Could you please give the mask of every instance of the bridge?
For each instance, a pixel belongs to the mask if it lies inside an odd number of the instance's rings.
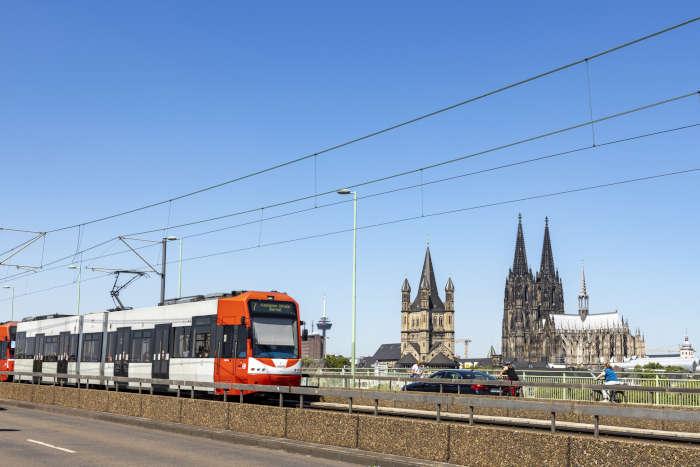
[[[166,444],[184,435],[196,438],[224,441],[245,447],[258,446],[285,451],[260,452],[263,464],[268,455],[295,462],[293,453],[314,454],[311,459],[338,460],[365,464],[369,463],[405,465],[441,462],[466,465],[511,465],[515,460],[502,452],[517,453],[518,465],[593,465],[602,458],[609,464],[700,464],[700,410],[695,408],[548,400],[433,393],[418,393],[340,388],[267,386],[133,378],[6,372],[13,375],[15,382],[0,383],[0,401],[12,413],[29,410],[48,418],[79,417],[115,425],[125,425],[160,431],[155,437]],[[263,404],[232,397],[207,395],[192,389],[201,387],[264,391],[274,397]],[[31,439],[78,452],[74,447],[85,445],[79,436],[73,443],[70,433],[62,433],[57,440]],[[179,391],[166,395],[152,394],[154,385],[174,385]],[[108,383],[132,384],[130,391]],[[72,379],[76,383],[73,388],[65,384]],[[678,388],[685,392],[700,391],[696,389]]]

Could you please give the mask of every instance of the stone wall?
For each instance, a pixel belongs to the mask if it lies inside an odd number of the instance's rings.
[[[664,465],[700,465],[700,447],[676,443],[623,440],[541,431],[480,426],[423,420],[278,407],[131,393],[12,383],[0,383],[0,399],[14,400],[56,405],[145,418],[158,421],[181,423],[215,429],[232,431],[403,456],[432,461],[478,466],[537,465]]]

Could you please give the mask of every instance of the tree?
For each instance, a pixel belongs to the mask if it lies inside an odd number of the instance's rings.
[[[351,361],[347,357],[340,355],[327,354],[325,358],[325,366],[328,368],[341,368],[345,366],[349,366]]]

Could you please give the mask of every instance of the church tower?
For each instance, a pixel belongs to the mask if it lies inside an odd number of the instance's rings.
[[[523,360],[527,358],[526,342],[529,338],[530,322],[532,318],[534,281],[531,270],[528,268],[524,237],[522,227],[522,217],[519,213],[513,265],[508,274],[506,281],[504,297],[504,309],[502,333],[502,346],[501,351],[505,360]]]
[[[454,358],[454,285],[450,277],[445,287],[445,302],[441,299],[436,282],[430,250],[427,246],[417,294],[415,298],[411,303],[411,286],[406,278],[402,286],[401,335],[401,351],[402,357],[399,364],[407,364],[414,360],[420,363],[449,366]]]

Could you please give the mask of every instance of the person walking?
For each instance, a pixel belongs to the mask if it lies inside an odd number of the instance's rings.
[[[597,376],[596,380],[603,380],[605,385],[616,385],[620,384],[618,377],[616,373],[611,366],[610,362],[606,362],[603,371]],[[603,389],[601,392],[603,397],[606,401],[610,402],[614,397],[615,392],[613,391]]]
[[[421,369],[417,362],[412,365],[410,377],[413,378],[420,378],[420,377],[422,373]]]
[[[500,376],[511,382],[515,382],[519,381],[519,377],[514,369],[512,362],[506,362],[501,371]],[[516,397],[520,395],[520,386],[511,386],[506,388],[507,394]]]

